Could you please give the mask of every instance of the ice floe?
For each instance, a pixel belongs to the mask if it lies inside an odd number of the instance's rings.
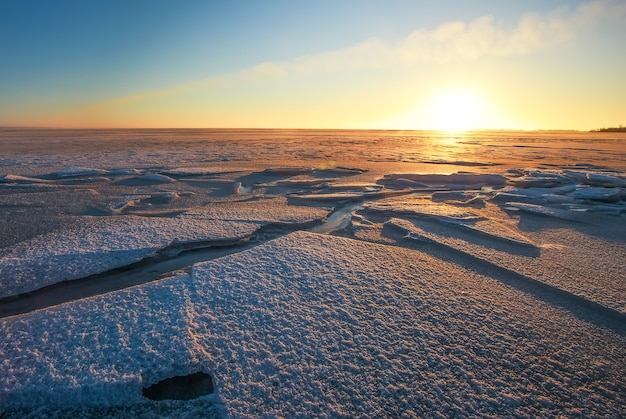
[[[81,177],[89,177],[103,175],[107,175],[108,171],[103,169],[78,167],[76,168],[71,168],[50,174],[50,178],[58,178]]]
[[[176,182],[176,180],[168,176],[162,174],[154,173],[150,173],[128,178],[119,181],[116,183],[120,184],[132,186],[148,185],[157,184],[163,184]]]
[[[286,226],[294,224],[299,226],[316,224],[327,216],[330,209],[288,205],[284,199],[269,199],[261,202],[257,201],[243,203],[214,205],[192,210],[172,217],[162,218],[126,216],[110,217],[86,217],[84,222],[71,228],[37,237],[0,252],[0,297],[27,292],[58,282],[85,277],[133,263],[150,256],[174,243],[186,243],[233,240],[240,240],[253,234],[261,227],[270,224]],[[140,197],[118,208],[119,212],[142,201]],[[166,199],[174,196],[165,194]]]
[[[516,202],[508,202],[504,204],[506,209],[517,210],[526,212],[537,215],[551,217],[565,220],[576,221],[580,221],[580,217],[578,217],[576,213],[567,210],[526,203]]]
[[[442,174],[407,174],[388,174],[381,180],[386,183],[391,183],[398,180],[415,182],[420,184],[435,185],[454,185],[475,187],[478,185],[483,185],[496,186],[505,185],[507,178],[498,174],[457,173],[448,175]]]
[[[288,167],[274,167],[265,169],[264,173],[275,175],[288,175],[292,176],[312,173],[316,169],[313,167],[292,167],[286,166]]]
[[[212,177],[221,175],[225,173],[224,171],[215,170],[214,168],[206,167],[186,167],[182,168],[175,168],[169,169],[162,171],[162,174],[169,176],[176,177]]]
[[[102,295],[76,293],[53,308],[46,303],[7,315],[0,324],[0,417],[152,416],[265,417],[618,416],[623,409],[626,308],[624,226],[626,178],[616,168],[624,166],[623,153],[601,153],[581,165],[561,150],[526,147],[515,164],[538,164],[537,168],[496,169],[498,163],[510,167],[516,148],[504,147],[505,140],[485,147],[483,139],[467,140],[473,151],[423,149],[415,138],[380,132],[374,141],[355,134],[349,139],[307,134],[305,139],[252,140],[235,131],[207,154],[208,138],[195,138],[178,151],[172,138],[132,150],[92,150],[85,154],[44,154],[2,156],[0,220],[8,228],[0,229],[0,297],[10,297],[59,282],[107,271],[86,281],[122,282],[121,268],[159,272],[133,288],[102,287]],[[207,380],[194,400],[151,401],[152,390],[182,377],[211,377],[212,395]],[[478,173],[428,174],[428,163],[475,166]],[[208,247],[217,252],[209,258],[197,247]]]
[[[202,406],[206,416],[257,417],[427,416],[435,414],[473,416],[512,415],[518,416],[596,414],[610,417],[622,407],[625,348],[622,340],[593,325],[492,279],[416,251],[341,238],[297,232],[246,251],[194,266],[193,273],[0,321],[0,330],[4,337],[0,345],[0,394],[4,403],[0,410],[9,416],[25,408],[62,415],[80,404],[88,412],[102,412],[104,407],[123,416],[140,406],[143,416],[178,408],[188,412],[187,405],[170,401],[152,402],[143,396],[145,388],[171,377],[201,373],[211,375],[215,393],[188,402],[192,412]]]
[[[616,215],[626,212],[626,193],[623,186],[626,180],[619,176],[600,173],[569,170],[556,171],[524,170],[520,169],[509,179],[508,183],[515,186],[502,188],[494,193],[492,200],[511,208],[540,215],[550,216],[567,220],[574,220],[578,219],[575,212],[597,212]],[[518,204],[511,205],[511,201]]]
[[[143,171],[138,169],[132,168],[119,168],[117,169],[113,169],[108,171],[107,174],[113,176],[126,176],[139,175],[143,173]]]
[[[622,200],[626,197],[626,193],[620,188],[591,187],[590,187],[578,189],[571,193],[571,197],[576,199],[597,201],[614,202]]]
[[[468,210],[460,209],[455,206],[446,204],[435,204],[426,199],[420,198],[402,198],[400,199],[385,200],[371,203],[365,203],[363,206],[365,211],[380,213],[393,216],[399,214],[419,217],[423,217],[440,221],[455,222],[474,222],[485,218],[476,213]]]
[[[479,192],[450,191],[448,192],[440,191],[432,193],[431,198],[433,202],[444,202],[448,204],[456,205],[460,206],[483,207],[485,206],[485,195]]]
[[[0,176],[0,183],[49,183],[53,183],[49,180],[31,177],[11,174],[6,174],[8,175]]]
[[[5,338],[0,345],[2,359],[7,360],[0,368],[0,392],[4,407],[34,407],[101,406],[124,405],[143,402],[142,388],[174,375],[194,372],[201,368],[198,350],[187,332],[189,303],[186,286],[189,276],[180,276],[155,284],[151,284],[119,292],[113,295],[95,298],[41,311],[22,317],[0,321],[0,327]]]

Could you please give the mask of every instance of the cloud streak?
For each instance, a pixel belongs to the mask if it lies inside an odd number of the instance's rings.
[[[607,0],[598,0],[580,5],[576,10],[561,8],[548,15],[529,13],[522,15],[515,26],[509,26],[490,15],[480,17],[469,23],[460,21],[446,22],[433,29],[418,29],[395,44],[386,43],[374,38],[344,50],[303,57],[279,65],[287,71],[327,71],[331,69],[348,68],[378,67],[388,65],[409,65],[425,63],[438,64],[467,61],[489,56],[503,57],[529,54],[539,50],[552,47],[574,40],[580,31],[608,20],[626,21],[626,3]]]
[[[563,7],[550,14],[529,13],[522,15],[514,25],[499,21],[493,16],[484,16],[467,23],[459,21],[446,22],[433,29],[418,29],[393,44],[373,38],[345,49],[300,57],[284,62],[266,62],[249,69],[226,75],[168,87],[115,99],[86,107],[83,111],[95,111],[134,104],[192,92],[205,91],[236,85],[280,80],[293,76],[312,76],[370,69],[407,68],[426,65],[433,66],[468,62],[485,57],[506,57],[526,55],[573,41],[584,30],[610,20],[626,22],[626,2],[607,0],[596,0],[581,5],[574,9]]]

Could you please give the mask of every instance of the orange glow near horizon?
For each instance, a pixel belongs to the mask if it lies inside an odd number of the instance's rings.
[[[534,129],[511,114],[508,108],[507,103],[503,104],[496,100],[484,90],[478,87],[468,87],[461,85],[443,85],[424,95],[418,102],[408,106],[404,109],[399,109],[397,113],[381,121],[380,125],[385,128],[394,129],[400,128],[405,129],[430,130],[453,133],[472,130],[495,129]]]

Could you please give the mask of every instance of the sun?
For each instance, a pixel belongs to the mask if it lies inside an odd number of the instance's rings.
[[[462,131],[476,129],[480,129],[488,127],[489,113],[485,98],[479,91],[469,88],[456,86],[443,89],[436,92],[429,107],[429,111],[431,119],[430,124],[433,129],[445,131]]]
[[[525,129],[529,125],[514,115],[502,104],[501,99],[496,96],[487,88],[481,88],[477,86],[457,84],[453,85],[443,85],[430,91],[415,91],[415,102],[409,102],[387,117],[376,121],[375,127],[385,129],[433,130],[453,133],[473,130],[496,129]],[[371,128],[371,124],[364,127]]]

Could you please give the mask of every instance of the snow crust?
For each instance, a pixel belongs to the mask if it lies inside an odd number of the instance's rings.
[[[71,228],[53,232],[16,245],[0,252],[0,298],[34,290],[54,283],[81,278],[130,264],[153,255],[158,251],[172,244],[234,240],[239,240],[251,235],[263,226],[270,224],[300,224],[311,223],[325,218],[329,210],[322,208],[288,206],[284,199],[277,198],[234,205],[215,205],[189,211],[170,218],[125,216],[113,217],[83,217],[81,223]]]
[[[626,296],[624,285],[626,278],[626,262],[623,235],[625,231],[619,217],[626,209],[626,202],[621,198],[623,177],[591,172],[580,172],[572,170],[517,170],[507,171],[507,184],[497,186],[479,185],[475,188],[459,187],[455,190],[440,191],[439,184],[447,175],[401,175],[395,184],[386,176],[384,185],[406,191],[404,195],[365,203],[360,213],[363,218],[354,224],[355,236],[365,240],[402,245],[401,236],[473,257],[475,265],[493,264],[620,312],[626,315]],[[396,242],[385,235],[386,227],[395,227],[401,234]],[[420,179],[420,186],[412,189],[405,179]],[[457,174],[455,182],[462,184],[458,179],[466,174]],[[603,187],[591,186],[602,181]],[[613,236],[610,240],[601,238]],[[609,218],[601,219],[600,214]],[[467,174],[473,180],[474,175]]]
[[[3,335],[1,350],[2,363],[0,377],[0,397],[3,401],[1,409],[39,408],[58,409],[80,406],[101,408],[139,404],[147,411],[159,407],[146,402],[142,395],[142,388],[179,373],[184,374],[201,370],[200,360],[191,337],[187,332],[189,301],[187,287],[189,276],[183,275],[159,282],[40,311],[24,316],[6,319],[0,323]],[[213,398],[203,403],[211,407]]]
[[[173,256],[168,278],[119,291],[0,319],[0,417],[620,417],[626,402],[625,377],[626,256],[626,162],[621,139],[573,134],[467,134],[468,138],[439,138],[391,132],[271,132],[217,132],[200,130],[145,133],[140,131],[45,131],[45,144],[15,130],[3,135],[0,171],[0,298],[121,267],[157,254]],[[214,378],[216,394],[189,401],[153,402],[142,397],[142,388],[168,377],[204,371]],[[194,265],[195,252],[178,253],[181,248],[236,244],[218,254],[234,254]],[[74,135],[103,136],[101,141],[68,138]],[[325,234],[298,232],[266,241],[299,228]],[[157,265],[146,259],[140,269],[146,272]],[[30,296],[45,299],[44,291]],[[121,280],[113,273],[106,281]]]
[[[479,416],[527,416],[558,415],[613,416],[621,408],[626,392],[623,384],[625,339],[488,277],[412,250],[311,233],[296,232],[246,251],[194,266],[193,273],[0,321],[2,331],[0,385],[3,407],[9,414],[25,406],[63,411],[79,404],[99,409],[111,405],[123,416],[124,406],[140,404],[148,414],[157,408],[141,399],[141,388],[171,376],[203,371],[213,376],[217,394],[194,401],[205,404],[208,412],[224,412],[231,417]]]

